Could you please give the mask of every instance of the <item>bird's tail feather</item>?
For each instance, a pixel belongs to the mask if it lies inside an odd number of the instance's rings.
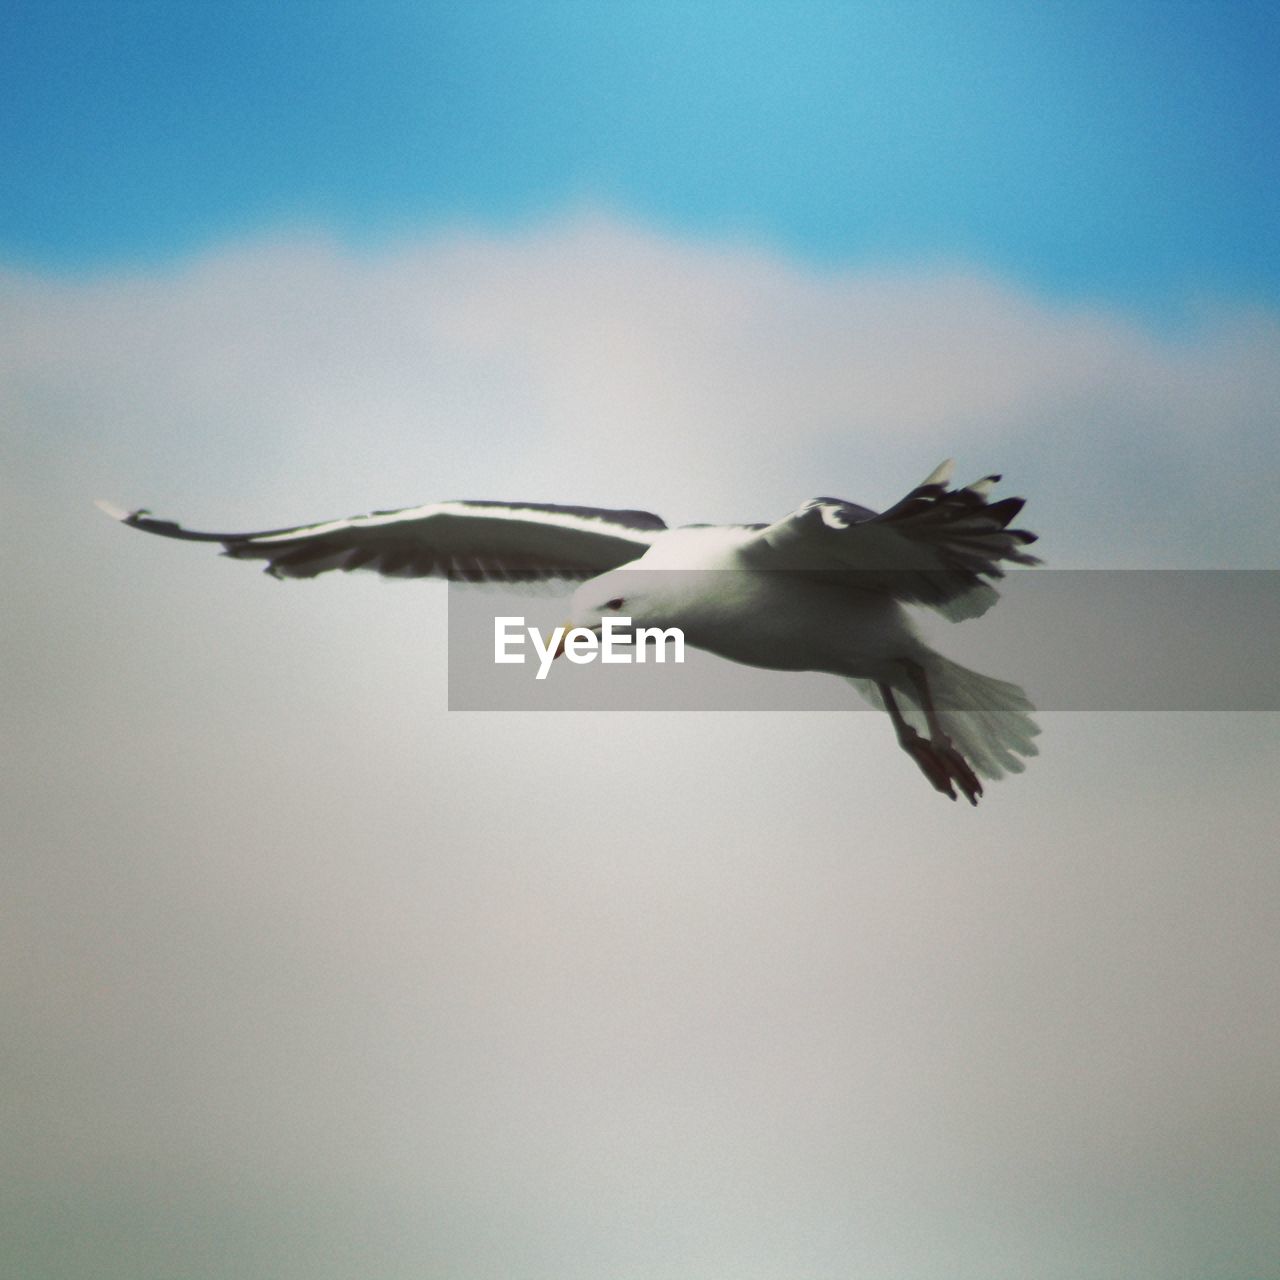
[[[997,780],[1007,774],[1025,770],[1024,758],[1039,754],[1034,738],[1041,732],[1031,714],[1034,708],[1021,686],[971,670],[934,652],[922,661],[938,715],[947,734],[978,775]],[[923,734],[928,732],[923,710],[909,681],[894,685],[895,696],[907,720]],[[871,704],[883,709],[884,704],[874,681],[851,677],[850,681]]]

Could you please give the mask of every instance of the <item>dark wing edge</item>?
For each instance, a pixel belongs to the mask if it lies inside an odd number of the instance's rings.
[[[1026,529],[1009,527],[1025,506],[1025,498],[1009,497],[991,503],[987,496],[1002,477],[993,473],[960,488],[949,488],[952,465],[949,459],[893,506],[880,513],[838,499],[816,498],[785,520],[761,533],[765,542],[794,558],[790,542],[805,546],[800,555],[809,555],[808,570],[827,579],[836,573],[855,586],[886,591],[904,601],[933,607],[954,622],[982,615],[999,597],[991,583],[1005,576],[1004,562],[1029,566],[1040,564],[1040,559],[1025,550],[1038,536]]]
[[[244,533],[222,533],[188,530],[174,521],[154,517],[146,508],[128,512],[100,500],[98,507],[125,525],[164,537],[222,544],[223,553],[233,558],[266,560],[265,572],[277,578],[310,578],[331,570],[368,569],[396,579],[433,577],[455,582],[522,583],[555,580],[581,581],[640,557],[666,525],[660,517],[647,512],[549,504],[484,501],[447,502],[308,525]]]

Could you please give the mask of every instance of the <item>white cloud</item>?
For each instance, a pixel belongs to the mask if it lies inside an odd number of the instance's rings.
[[[1257,1274],[1275,1255],[1276,871],[1276,740],[1270,716],[1052,716],[1040,759],[971,814],[946,805],[916,777],[879,716],[454,716],[442,712],[444,616],[438,589],[349,579],[280,585],[238,565],[113,527],[87,505],[98,493],[198,523],[254,526],[461,495],[649,506],[674,520],[763,518],[815,493],[889,501],[949,453],[968,470],[1005,469],[1054,564],[1271,564],[1275,545],[1277,318],[1243,311],[1170,337],[1129,318],[1037,298],[977,270],[824,274],[743,246],[680,242],[602,218],[504,237],[452,234],[368,257],[300,237],[238,246],[165,271],[63,282],[9,273],[0,300],[6,531],[4,844],[11,854],[7,1025],[17,1084],[17,1274],[248,1275],[1020,1276]]]
[[[341,505],[490,493],[653,506],[683,520],[769,517],[816,491],[887,502],[948,453],[976,471],[1000,467],[1029,496],[1055,562],[1267,565],[1277,537],[1275,508],[1256,478],[1274,473],[1280,388],[1280,319],[1260,311],[1207,318],[1196,332],[1164,337],[1132,319],[1042,299],[969,267],[913,273],[819,272],[747,247],[683,243],[600,217],[505,237],[450,235],[363,258],[322,240],[271,240],[229,249],[182,268],[79,285],[10,278],[4,314],[8,418],[85,447],[152,498],[151,476],[174,479],[173,500],[288,494],[304,518],[308,498]]]

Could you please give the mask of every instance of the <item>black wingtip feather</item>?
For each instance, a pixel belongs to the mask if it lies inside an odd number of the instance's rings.
[[[1025,505],[1026,500],[1019,497],[1010,497],[994,503],[986,504],[985,513],[997,520],[1001,528],[1006,527],[1021,511]]]

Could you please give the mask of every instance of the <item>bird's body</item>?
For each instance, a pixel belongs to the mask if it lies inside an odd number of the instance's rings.
[[[906,605],[931,606],[955,621],[980,615],[999,598],[990,580],[1002,577],[1001,562],[1036,563],[1023,549],[1035,535],[1008,527],[1023,500],[986,501],[997,475],[957,490],[948,488],[948,462],[883,514],[836,499],[815,499],[773,524],[668,527],[652,513],[526,503],[453,502],[251,534],[199,534],[141,512],[107,511],[132,526],[169,537],[219,542],[231,557],[262,559],[277,577],[311,577],[331,569],[371,569],[388,576],[437,577],[466,582],[556,579],[580,582],[572,602],[572,624],[598,630],[605,615],[626,613],[635,626],[681,629],[687,643],[736,662],[769,669],[822,672],[844,677],[890,714],[900,743],[937,789],[955,798],[957,787],[974,804],[983,791],[977,774],[992,778],[1023,769],[1022,758],[1036,753],[1030,704],[1019,687],[964,669],[936,652],[918,635]]]
[[[742,664],[775,670],[808,671],[879,679],[898,656],[915,656],[921,644],[907,610],[890,594],[787,571],[759,568],[750,561],[749,547],[760,531],[751,526],[688,526],[660,534],[642,557],[578,590],[579,599],[615,589],[631,609],[643,601],[636,625],[679,626],[689,644]],[[796,644],[797,634],[804,634],[805,644]]]

